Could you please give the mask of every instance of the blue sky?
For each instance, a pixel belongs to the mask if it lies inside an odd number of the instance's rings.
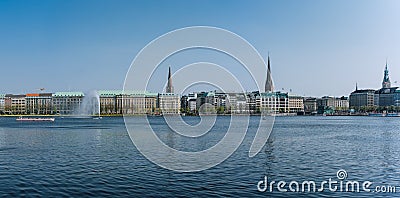
[[[188,1],[118,1],[86,0],[81,1],[67,0],[39,1],[0,0],[0,62],[2,83],[0,93],[19,93],[34,92],[43,87],[48,91],[67,91],[101,89],[122,89],[124,79],[134,56],[148,43],[159,36],[175,29],[190,26],[200,25],[220,27],[236,33],[246,39],[264,56],[270,51],[273,76],[277,90],[286,89],[300,95],[320,96],[325,95],[348,95],[354,88],[356,81],[360,88],[379,88],[383,77],[383,69],[387,58],[392,82],[400,80],[400,5],[400,1],[372,0],[348,1]],[[180,69],[173,62],[169,62],[174,70]],[[166,77],[167,65],[159,68],[166,71],[161,77]],[[252,84],[247,84],[246,89],[253,89]]]

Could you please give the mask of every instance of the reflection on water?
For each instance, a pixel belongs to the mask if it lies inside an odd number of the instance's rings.
[[[129,138],[121,118],[105,118],[101,120],[83,119],[58,119],[53,123],[19,123],[13,118],[0,117],[0,196],[48,196],[52,197],[67,196],[146,196],[169,197],[179,195],[189,197],[207,196],[234,197],[296,197],[300,196],[309,197],[327,196],[332,197],[393,197],[399,194],[371,193],[335,193],[327,191],[321,193],[257,192],[257,183],[266,176],[272,180],[294,181],[314,180],[318,182],[336,177],[336,173],[340,168],[347,171],[349,180],[371,181],[376,185],[390,184],[400,186],[400,123],[398,118],[360,117],[277,117],[273,131],[263,151],[251,159],[247,156],[257,129],[257,118],[251,118],[248,132],[241,146],[231,157],[216,167],[198,173],[178,173],[161,168],[150,162],[139,153]],[[179,136],[166,126],[161,117],[149,117],[153,129],[157,131],[157,136],[166,144],[177,149],[191,151],[200,150],[214,145],[225,135],[230,117],[217,117],[216,125],[212,132],[196,139]],[[199,123],[198,117],[183,117],[187,123]]]
[[[5,141],[5,136],[4,129],[2,128],[0,128],[0,149],[4,147],[5,143],[6,139]]]

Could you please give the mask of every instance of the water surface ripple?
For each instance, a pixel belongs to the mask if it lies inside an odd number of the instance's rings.
[[[257,182],[268,176],[269,180],[299,181],[312,180],[319,182],[332,178],[337,180],[336,173],[340,168],[347,171],[349,180],[370,181],[377,185],[391,185],[400,186],[400,144],[399,118],[347,117],[277,117],[273,131],[263,151],[251,159],[247,155],[258,125],[256,116],[251,118],[251,126],[242,145],[228,160],[213,168],[198,173],[178,173],[163,169],[145,159],[137,150],[129,138],[122,119],[117,117],[104,118],[100,120],[59,118],[53,123],[20,123],[9,117],[0,117],[0,196],[13,197],[19,196],[72,197],[102,197],[106,196],[131,197],[145,196],[154,197],[264,197],[268,196],[277,197],[389,197],[400,196],[400,187],[397,189],[398,193],[355,193],[331,192],[327,189],[323,192],[300,193],[288,192],[257,192]],[[161,117],[150,117],[150,121],[158,136],[168,145],[177,149],[188,151],[198,151],[214,145],[223,137],[229,122],[229,116],[217,118],[217,124],[208,134],[197,139],[182,137],[172,132],[166,125]],[[199,118],[195,117],[183,117],[188,123],[197,124]]]

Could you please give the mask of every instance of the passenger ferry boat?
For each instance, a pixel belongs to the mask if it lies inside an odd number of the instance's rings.
[[[30,118],[24,117],[20,117],[15,120],[17,121],[43,121],[54,122],[55,120],[55,118]]]
[[[400,117],[400,114],[398,113],[369,113],[368,116],[377,117]]]

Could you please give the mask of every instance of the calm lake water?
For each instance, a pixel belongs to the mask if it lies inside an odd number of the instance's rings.
[[[20,123],[9,117],[0,117],[0,197],[30,196],[61,197],[103,196],[124,197],[154,196],[161,197],[254,197],[258,196],[263,197],[333,197],[396,197],[400,195],[400,118],[358,117],[277,117],[273,131],[263,151],[251,159],[247,155],[257,127],[257,117],[251,117],[251,126],[242,144],[234,154],[220,165],[204,171],[193,173],[179,173],[164,169],[150,162],[138,152],[129,137],[122,118],[104,118],[100,120],[84,119],[59,118],[53,123]],[[269,181],[297,181],[314,180],[319,187],[321,182],[330,179],[339,181],[336,174],[339,169],[347,170],[347,180],[372,181],[371,190],[375,191],[375,186],[397,186],[397,193],[349,192],[330,192],[327,186],[323,192],[278,192],[275,185],[273,191],[259,192],[256,184],[267,176]],[[223,136],[229,123],[229,117],[219,117],[209,136],[205,136],[197,142],[190,142],[169,130],[161,117],[150,118],[153,128],[162,140],[176,148],[192,150],[203,149],[213,145]],[[188,123],[194,124],[199,121],[199,117],[184,117]]]

